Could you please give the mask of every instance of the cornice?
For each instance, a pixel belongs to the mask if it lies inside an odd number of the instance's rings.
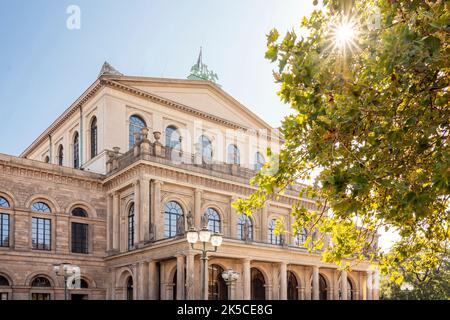
[[[178,168],[173,167],[145,160],[140,160],[113,174],[102,181],[107,190],[112,190],[123,187],[125,185],[132,182],[141,170],[147,175],[166,182],[185,184],[194,188],[203,188],[215,190],[234,195],[236,194],[246,196],[251,195],[257,188],[241,183],[229,180]],[[291,205],[298,203],[302,203],[308,210],[318,210],[313,200],[300,198],[288,195],[276,195],[277,199],[271,197],[268,200],[274,203],[279,203]]]
[[[198,110],[180,103],[126,85],[116,81],[147,81],[176,84],[185,86],[189,84],[206,88],[211,89],[230,102],[239,106],[246,114],[255,118],[264,126],[268,129],[273,129],[260,118],[224,91],[208,81],[183,80],[179,79],[169,79],[142,77],[112,76],[105,75],[100,77],[61,115],[37,138],[19,156],[25,158],[33,151],[53,133],[70,117],[93,97],[95,96],[102,87],[109,87],[147,99],[193,115],[228,127],[234,129],[239,129],[247,131],[253,129],[236,123]],[[262,138],[276,139],[281,142],[284,140],[269,135]]]
[[[86,103],[93,97],[95,96],[97,92],[101,89],[102,85],[100,79],[97,79],[77,100],[44,131],[39,137],[34,140],[32,144],[23,151],[20,155],[20,157],[25,158],[39,145],[48,138],[48,136],[55,132],[62,124]]]
[[[43,162],[6,155],[0,153],[0,175],[5,175],[9,177],[21,177],[40,180],[48,182],[60,183],[89,190],[99,191],[103,191],[103,186],[100,180],[105,176],[98,174],[92,173],[56,165],[44,163]]]

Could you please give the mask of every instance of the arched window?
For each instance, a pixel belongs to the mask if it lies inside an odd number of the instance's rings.
[[[98,135],[97,122],[97,118],[95,117],[92,118],[90,129],[90,136],[91,140],[90,141],[90,149],[91,155],[90,153],[91,159],[94,158],[97,154],[98,150]]]
[[[32,211],[36,212],[51,213],[51,209],[50,208],[46,203],[42,202],[34,202],[32,206]]]
[[[38,276],[33,279],[31,283],[31,287],[51,287],[51,282],[46,277]]]
[[[298,300],[298,282],[296,277],[293,272],[289,271],[288,270],[287,278],[288,276],[287,283],[287,288],[288,292],[287,293],[287,299],[290,300]]]
[[[217,211],[212,208],[208,208],[205,212],[208,218],[208,228],[211,232],[216,233],[220,233],[221,228],[221,224],[220,217]]]
[[[319,277],[319,300],[326,300],[328,299],[327,294],[328,289],[327,288],[327,284],[326,280],[322,274],[320,274]]]
[[[79,279],[79,288],[75,288],[78,289],[88,289],[89,287],[89,286],[88,282],[84,279]],[[75,286],[76,282],[75,278],[72,282],[72,285]]]
[[[63,166],[64,158],[64,149],[62,145],[59,145],[58,150],[58,165]]]
[[[46,157],[45,155],[44,161],[45,163],[49,163],[50,161],[50,159],[48,155]]]
[[[78,217],[87,218],[88,216],[87,211],[85,209],[78,207],[77,207],[73,209],[71,213],[73,217],[74,216]]]
[[[301,228],[301,229],[297,231],[297,233],[294,238],[294,244],[297,246],[302,246],[305,242],[307,239],[307,231],[305,228]]]
[[[131,276],[129,276],[126,283],[126,299],[129,300],[133,300],[133,280]]]
[[[251,268],[251,300],[264,300],[266,299],[265,294],[265,280],[263,275],[261,271],[256,268]]]
[[[9,202],[4,198],[2,197],[0,197],[0,207],[5,208],[10,208]]]
[[[165,225],[164,234],[166,238],[172,237],[176,236],[177,232],[176,227],[178,217],[182,215],[183,211],[181,207],[178,203],[174,201],[171,201],[165,204]]]
[[[230,164],[235,164],[239,165],[240,163],[240,152],[238,148],[235,144],[231,144],[228,146],[227,155],[227,163]]]
[[[252,240],[253,238],[253,227],[251,219],[247,216],[247,215],[243,214],[239,216],[237,227],[237,235],[238,239],[243,240]],[[247,230],[248,227],[248,232]],[[248,237],[247,239],[245,238]]]
[[[135,225],[135,205],[133,202],[130,206],[128,213],[128,250],[132,250],[134,245]]]
[[[347,279],[347,299],[350,300],[354,300],[353,293],[353,286],[351,281],[349,280],[351,279]]]
[[[10,285],[10,284],[7,278],[3,276],[0,275],[0,290],[1,288],[2,287],[9,287]],[[9,293],[7,292],[2,292],[0,291],[0,301],[7,300],[9,299]]]
[[[140,133],[146,126],[146,125],[145,121],[138,116],[134,115],[132,115],[129,119],[129,146],[130,150],[135,144],[135,139],[134,135],[136,132]]]
[[[259,152],[258,151],[255,155],[255,170],[258,171],[263,167],[265,163],[265,159],[263,155]]]
[[[208,279],[209,281],[208,300],[228,300],[228,294],[227,285],[222,276],[223,271],[224,272],[223,268],[218,265],[213,264],[209,268],[209,275]]]
[[[48,288],[52,287],[50,281],[45,277],[39,276],[35,278],[34,278],[31,283],[31,287],[36,288]],[[51,294],[47,292],[33,292],[31,296],[32,301],[33,300],[50,300],[51,298]]]
[[[172,148],[176,150],[181,150],[181,143],[182,139],[180,134],[178,130],[175,126],[168,126],[165,130],[165,140],[166,138],[165,145],[167,147]]]
[[[80,165],[79,150],[79,136],[78,132],[76,132],[73,139],[73,166],[75,169],[79,169]]]
[[[10,286],[8,279],[5,277],[0,275],[0,286]]]
[[[211,163],[213,155],[212,144],[209,138],[204,135],[201,135],[199,138],[199,143],[201,147],[202,157],[203,161],[206,163]]]
[[[281,239],[280,235],[276,235],[275,233],[276,227],[276,219],[272,219],[269,223],[268,232],[268,239],[269,243],[278,245],[281,244]]]

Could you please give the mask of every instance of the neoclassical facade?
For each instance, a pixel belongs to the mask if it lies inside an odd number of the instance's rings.
[[[124,76],[105,63],[97,80],[18,157],[0,154],[0,299],[64,299],[64,279],[54,273],[53,266],[66,261],[81,267],[81,288],[68,290],[71,299],[199,299],[201,294],[200,282],[200,253],[191,249],[184,232],[192,226],[199,230],[204,223],[212,232],[223,234],[223,242],[216,252],[210,253],[207,270],[208,293],[209,299],[290,299],[294,300],[343,299],[378,299],[378,276],[369,263],[355,263],[350,271],[342,271],[334,265],[321,262],[320,252],[310,253],[302,244],[307,233],[278,235],[274,231],[277,219],[288,231],[294,222],[290,212],[293,204],[301,202],[310,210],[318,210],[313,199],[297,197],[300,186],[294,186],[278,197],[269,200],[266,206],[249,217],[238,215],[231,205],[238,198],[250,195],[255,189],[248,182],[267,160],[267,146],[276,151],[283,142],[277,132],[211,81],[199,79],[182,80]],[[229,288],[221,276],[221,272],[230,268],[238,272],[240,277]]]

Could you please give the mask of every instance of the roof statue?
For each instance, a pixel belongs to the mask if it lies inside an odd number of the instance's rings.
[[[190,75],[188,77],[189,80],[203,80],[210,81],[216,84],[217,84],[218,78],[217,74],[213,71],[208,69],[207,65],[203,63],[202,58],[202,47],[200,47],[200,50],[198,58],[197,63],[193,65],[190,71]]]
[[[118,71],[107,62],[105,60],[104,64],[103,64],[99,74],[99,77],[103,75],[112,75],[123,76],[123,74]]]

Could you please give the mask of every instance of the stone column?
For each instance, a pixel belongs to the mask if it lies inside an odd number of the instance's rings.
[[[184,264],[185,266],[184,255],[180,255],[182,254],[176,256],[177,260],[177,280],[176,278],[177,284],[177,294],[176,299],[179,300],[184,300],[185,298],[185,271]]]
[[[287,263],[285,262],[281,262],[280,265],[280,297],[279,295],[280,300],[287,300]]]
[[[157,262],[153,260],[149,261],[148,275],[149,281],[148,280],[149,299],[152,300],[157,300],[160,298],[158,297],[159,277],[157,271]]]
[[[341,300],[348,300],[347,289],[347,271],[343,270],[341,273],[340,285],[341,289]]]
[[[372,287],[372,299],[375,300],[379,300],[380,282],[380,273],[379,269],[375,269],[373,272]]]
[[[113,219],[113,201],[112,196],[111,194],[107,194],[107,199],[106,197],[107,203],[107,226],[106,230],[107,246],[107,252],[108,252],[112,249],[113,245],[112,241],[112,237],[113,231],[112,233]]]
[[[198,189],[195,189],[194,194],[194,221],[196,228],[201,228],[201,217],[203,213],[201,211],[201,206],[202,190]]]
[[[113,219],[113,232],[112,236],[113,240],[113,249],[115,250],[119,250],[120,238],[120,234],[119,236],[120,230],[120,199],[119,194],[120,193],[116,192],[113,195],[113,215],[112,213]]]
[[[238,197],[234,196],[232,196],[230,200],[230,225],[229,234],[231,238],[236,239],[237,237],[237,228],[238,214],[236,210],[231,206],[232,203],[238,199]]]
[[[304,299],[307,300],[311,300],[312,296],[312,291],[311,293],[312,288],[312,284],[311,279],[309,275],[309,268],[307,267],[303,267],[303,271],[302,273],[304,281],[305,286]]]
[[[262,207],[261,214],[261,238],[260,236],[261,241],[266,242],[268,241],[268,220],[267,222],[268,216],[268,205],[267,202],[263,208]]]
[[[319,300],[319,267],[317,266],[313,266],[312,288],[312,300]]]
[[[145,176],[141,178],[140,189],[140,201],[139,205],[140,221],[140,241],[149,241],[150,217],[150,179]]]
[[[137,180],[133,183],[134,191],[134,224],[135,222],[134,231],[134,245],[135,245],[141,242],[140,234],[141,222],[140,218],[141,216],[141,207],[140,205],[141,201],[141,197],[140,184],[139,180]]]
[[[367,272],[366,283],[366,289],[367,291],[366,300],[371,300],[373,299],[372,290],[373,283],[372,270],[368,270]]]
[[[162,239],[164,236],[164,225],[163,220],[161,216],[161,190],[162,182],[158,180],[154,180],[153,183],[153,195],[154,197],[152,202],[153,206],[153,218],[156,234],[156,240]]]
[[[251,298],[251,260],[247,258],[246,257],[243,261],[243,300],[250,300]]]
[[[148,298],[147,290],[148,288],[147,284],[149,279],[148,278],[149,273],[148,270],[148,263],[145,261],[143,261],[138,263],[137,270],[137,280],[135,285],[137,286],[137,300],[147,300]]]
[[[195,300],[195,283],[194,276],[195,272],[194,267],[194,260],[195,254],[192,252],[188,252],[186,255],[186,299],[189,300]]]

